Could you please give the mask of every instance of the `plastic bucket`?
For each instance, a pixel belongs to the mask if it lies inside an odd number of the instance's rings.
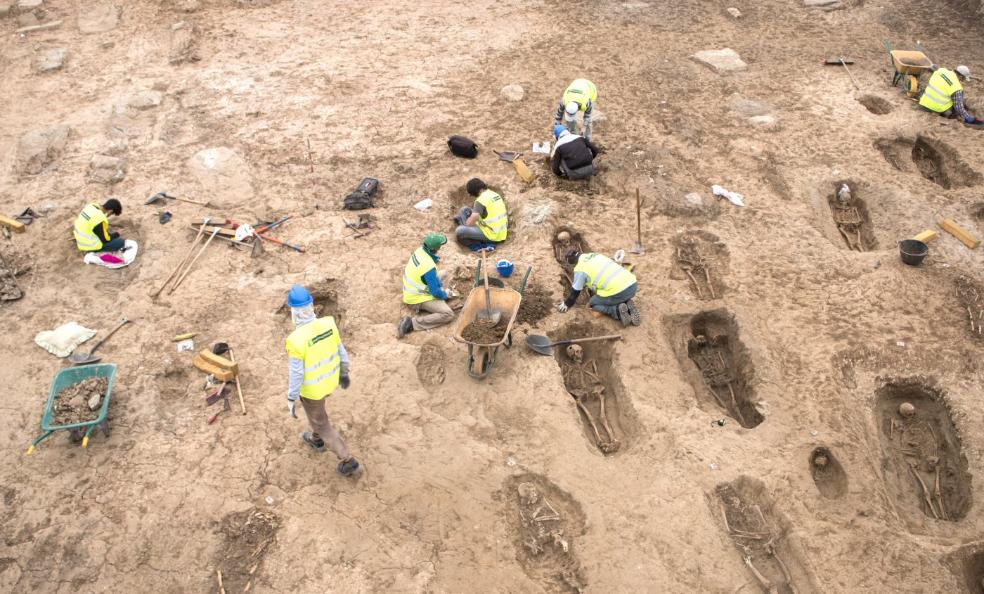
[[[500,276],[507,278],[513,273],[514,268],[514,264],[509,261],[505,259],[500,259],[496,265],[496,269]]]
[[[928,254],[928,247],[924,242],[913,239],[907,239],[898,243],[901,258],[904,263],[911,266],[919,266]]]

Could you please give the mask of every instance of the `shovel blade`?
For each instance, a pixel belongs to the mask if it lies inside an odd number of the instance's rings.
[[[81,354],[74,354],[69,357],[69,361],[73,366],[82,365],[93,363],[97,362],[101,360],[100,356],[89,353],[83,353]]]
[[[489,321],[493,327],[501,321],[501,312],[497,310],[485,310],[483,309],[478,312],[476,316],[477,320],[485,321]]]
[[[548,337],[540,335],[528,335],[525,340],[526,344],[530,349],[539,354],[549,356],[554,355],[554,349],[551,341]]]

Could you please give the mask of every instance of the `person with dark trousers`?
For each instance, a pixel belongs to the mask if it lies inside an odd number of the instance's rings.
[[[85,252],[112,252],[124,249],[125,241],[117,232],[110,232],[108,225],[108,216],[119,216],[122,212],[122,207],[119,200],[113,198],[104,202],[101,206],[94,202],[87,205],[78,216],[74,224],[74,235],[78,250]]]
[[[574,180],[587,178],[596,173],[592,162],[599,152],[596,146],[583,137],[572,133],[561,124],[554,127],[555,144],[552,161],[552,170],[555,175]]]
[[[508,233],[508,215],[505,201],[498,193],[490,189],[484,181],[478,178],[472,178],[466,184],[466,190],[470,196],[474,197],[475,201],[473,207],[463,206],[454,220],[456,224],[455,238],[458,243],[467,247],[476,244],[497,244],[506,240]]]

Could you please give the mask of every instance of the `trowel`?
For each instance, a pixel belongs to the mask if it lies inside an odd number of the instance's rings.
[[[74,353],[69,357],[69,361],[73,366],[91,364],[101,360],[101,356],[95,355],[95,351],[118,330],[130,321],[125,318],[123,318],[118,325],[114,328],[100,340],[94,344],[90,352],[86,353]]]

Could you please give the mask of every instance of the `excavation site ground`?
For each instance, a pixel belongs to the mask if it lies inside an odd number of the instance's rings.
[[[968,110],[984,118],[984,14],[980,0],[818,0],[705,2],[506,0],[482,3],[294,0],[0,0],[0,215],[16,220],[0,247],[0,592],[623,593],[984,593],[984,248],[972,246],[984,233],[984,131],[924,111],[896,85],[888,48],[923,52],[936,64],[973,72],[963,84]],[[285,297],[295,282],[311,290],[317,315],[334,317],[351,362],[351,386],[327,398],[327,414],[365,470],[357,479],[338,476],[335,455],[305,446],[306,418],[289,416],[286,338],[294,327]],[[491,284],[517,291],[530,268],[521,304],[470,344],[455,338],[481,255],[455,243],[451,215],[474,203],[465,186],[473,176],[486,181],[507,203],[509,237],[489,255]],[[590,181],[560,179],[532,144],[550,141],[559,98],[577,77],[597,84],[592,141],[600,149]],[[591,314],[587,290],[565,314],[557,310],[576,274],[564,257],[573,248],[620,258],[638,279],[639,327]],[[72,321],[97,333],[73,351],[87,352],[125,317],[129,322],[94,352],[114,368],[111,389],[72,382],[55,411],[85,426],[38,440],[57,373],[73,368],[34,340]],[[429,231],[449,235],[437,265],[456,317],[451,324],[397,338],[405,264]],[[134,263],[119,269],[84,263],[71,229],[83,206],[115,197],[124,208],[109,226],[140,245]],[[271,241],[237,242],[231,226],[212,240],[177,286],[158,291],[195,243],[202,220],[275,223],[265,234],[304,252]],[[216,374],[208,387],[195,357],[234,358],[241,392]],[[367,176],[380,180],[372,208],[349,212],[342,202]],[[531,334],[555,341],[614,335],[610,340],[556,345],[547,357],[525,345]],[[901,261],[899,242],[922,236],[929,251],[917,267]],[[463,134],[479,145],[476,159],[454,157],[446,141]],[[528,183],[493,151],[518,151],[534,178]],[[468,376],[471,354],[495,363],[484,380]],[[494,268],[501,258],[515,265],[507,279]]]

